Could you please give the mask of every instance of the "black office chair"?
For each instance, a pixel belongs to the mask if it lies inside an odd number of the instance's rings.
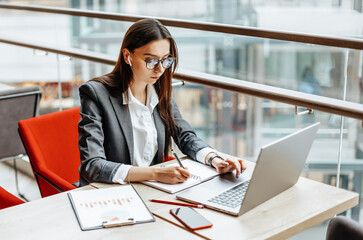
[[[326,237],[326,240],[347,240],[345,239],[354,240],[363,239],[363,225],[362,225],[355,221],[346,217],[342,216],[338,216],[331,219],[328,225]]]
[[[41,91],[38,85],[34,87],[13,88],[0,91],[0,162],[11,160],[13,160],[14,166],[16,186],[19,196],[27,200],[24,195],[19,192],[18,179],[16,163],[16,159],[18,159],[26,156],[26,152],[18,133],[18,122],[21,120],[31,118],[38,115],[38,107],[41,96]]]

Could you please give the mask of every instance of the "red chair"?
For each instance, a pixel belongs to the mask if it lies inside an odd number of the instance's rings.
[[[53,195],[57,193],[77,188],[71,184],[79,180],[78,168],[80,165],[80,155],[78,147],[78,121],[80,120],[79,107],[52,113],[24,120],[19,121],[19,132],[30,161],[34,175],[38,185],[42,197]]]
[[[165,159],[165,155],[163,158],[163,162],[165,162],[170,161],[176,159],[174,157],[170,156],[168,156],[168,159]]]
[[[10,193],[4,189],[5,188],[0,187],[0,210],[5,208],[13,206],[24,203],[25,202]]]

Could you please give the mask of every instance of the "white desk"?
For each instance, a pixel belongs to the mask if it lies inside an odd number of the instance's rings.
[[[212,228],[198,230],[197,232],[206,238],[215,239],[234,239],[237,235],[239,239],[284,239],[292,236],[328,219],[335,215],[353,207],[358,204],[359,195],[356,193],[336,188],[326,184],[300,177],[298,183],[289,189],[253,209],[239,217],[233,216],[212,210],[208,209],[196,209],[214,224]],[[169,212],[169,210],[178,206],[150,202],[149,200],[153,198],[175,201],[177,201],[174,195],[165,193],[142,184],[133,184],[153,214],[186,230],[186,228],[175,219]],[[111,187],[116,185],[97,183],[91,184],[97,188]],[[254,163],[248,162],[246,167],[253,167]]]
[[[86,231],[81,230],[66,193],[61,193],[52,196],[9,208],[0,211],[0,239],[7,240],[33,240],[47,240],[54,239],[65,240],[118,239],[153,239],[157,240],[164,239],[174,239],[177,235],[182,239],[202,239],[196,235],[184,230],[157,217],[155,222],[140,224],[129,226],[101,229]],[[93,187],[87,186],[78,190],[94,189]]]
[[[330,218],[335,215],[352,207],[358,203],[358,194],[337,188],[301,177],[296,185],[239,217],[232,216],[208,209],[201,209],[197,210],[214,224],[213,228],[203,229],[192,233],[187,230],[175,219],[170,215],[169,210],[177,206],[150,202],[149,200],[153,198],[177,201],[174,196],[139,183],[133,185],[143,199],[150,210],[156,217],[156,222],[106,229],[83,231],[80,228],[66,193],[62,193],[49,197],[6,209],[0,211],[0,233],[1,239],[48,239],[83,239],[87,240],[92,239],[179,239],[283,239],[294,235]],[[115,184],[94,183],[89,186],[78,189],[83,190],[98,188],[120,186]]]
[[[211,228],[197,231],[205,237],[215,239],[233,239],[236,235],[240,239],[285,239],[305,230],[334,216],[334,215],[344,211],[354,206],[358,203],[358,194],[339,189],[304,178],[300,178],[297,184],[291,188],[275,197],[260,205],[239,217],[235,217],[230,215],[207,209],[197,209],[201,214],[211,221],[215,225]],[[151,210],[154,214],[183,227],[174,217],[169,214],[168,210],[177,206],[170,205],[167,207],[160,206],[149,206]],[[166,200],[171,200],[175,201],[175,196],[168,195],[160,198]],[[227,227],[233,231],[226,231]]]

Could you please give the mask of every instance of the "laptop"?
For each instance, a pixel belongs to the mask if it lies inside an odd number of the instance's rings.
[[[262,147],[255,165],[254,169],[246,169],[237,179],[233,173],[222,174],[208,181],[188,189],[176,195],[177,199],[189,202],[202,204],[209,208],[233,215],[239,216],[291,187],[296,184],[303,169],[308,155],[320,124],[319,122],[298,131]]]

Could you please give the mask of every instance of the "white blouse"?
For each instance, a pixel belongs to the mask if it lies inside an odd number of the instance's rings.
[[[147,86],[147,94],[146,105],[142,104],[139,100],[134,97],[130,89],[128,89],[129,98],[128,102],[123,94],[123,104],[128,106],[130,113],[133,131],[134,148],[132,165],[122,164],[115,174],[112,180],[115,183],[125,184],[127,180],[126,177],[129,171],[132,166],[149,166],[156,155],[158,147],[157,144],[157,131],[155,125],[154,119],[152,114],[159,101],[158,96],[153,85],[149,84]],[[197,152],[196,159],[203,163],[207,154],[211,152],[215,152],[215,150],[210,148],[204,148]]]

